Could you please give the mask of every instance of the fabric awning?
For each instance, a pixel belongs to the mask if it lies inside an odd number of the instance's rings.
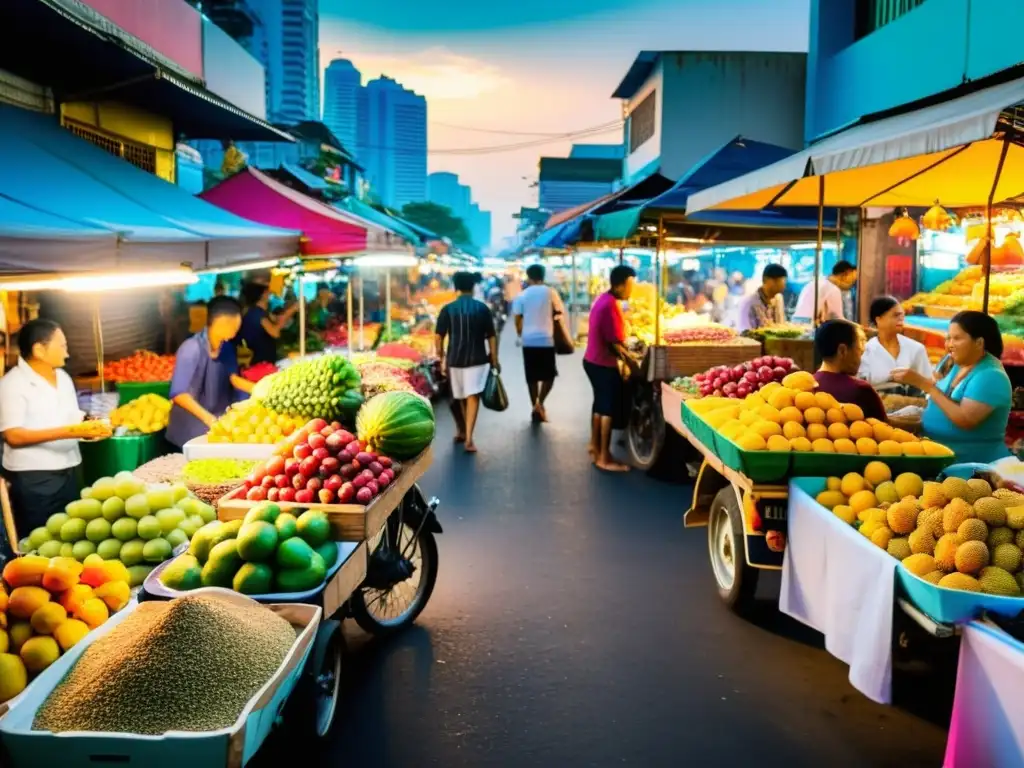
[[[337,204],[336,207],[374,223],[392,232],[410,244],[421,244],[427,239],[419,234],[404,222],[378,210],[350,195]]]
[[[865,121],[772,165],[692,195],[688,204],[691,212],[708,209],[753,210],[771,206],[817,206],[820,200],[828,207],[929,207],[937,201],[952,208],[982,205],[991,197],[997,204],[1024,194],[1024,145],[1007,109],[1024,103],[1024,77],[989,87],[927,107],[889,117]],[[821,197],[820,177],[827,177]]]
[[[1,270],[9,273],[72,272],[176,267],[186,263],[197,269],[229,266],[239,263],[287,257],[297,252],[298,232],[256,225],[192,196],[188,192],[126,162],[63,129],[52,116],[0,105],[0,201]]]

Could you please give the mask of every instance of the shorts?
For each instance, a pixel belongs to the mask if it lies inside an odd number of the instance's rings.
[[[585,359],[583,365],[592,387],[594,399],[592,413],[597,415],[618,418],[622,412],[623,396],[623,381],[617,366],[613,367],[597,365]]]
[[[557,376],[556,355],[554,347],[523,347],[523,353],[524,369],[527,382],[531,383],[551,381]]]
[[[452,398],[456,400],[464,400],[471,396],[482,394],[485,387],[490,368],[489,364],[463,368],[450,367],[448,372]]]

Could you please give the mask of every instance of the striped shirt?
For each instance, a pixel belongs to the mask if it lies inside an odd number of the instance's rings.
[[[495,336],[495,329],[491,312],[485,304],[467,295],[461,295],[454,301],[443,307],[438,316],[435,332],[439,336],[448,338],[446,358],[449,368],[468,368],[488,364],[489,357],[486,347],[486,340]]]

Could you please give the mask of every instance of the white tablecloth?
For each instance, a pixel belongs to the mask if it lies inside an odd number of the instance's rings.
[[[880,703],[891,703],[891,643],[895,572],[897,561],[838,518],[824,510],[800,486],[809,483],[805,478],[791,482],[788,512],[788,538],[782,572],[780,610],[824,634],[826,650],[850,666],[849,678],[852,685],[866,696]]]
[[[1024,764],[1024,645],[997,628],[976,621],[964,626],[961,643],[955,700],[943,768],[1018,768]]]

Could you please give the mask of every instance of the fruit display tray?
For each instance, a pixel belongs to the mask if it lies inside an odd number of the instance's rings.
[[[401,502],[405,495],[432,464],[432,448],[428,448],[409,462],[402,462],[402,470],[390,486],[368,505],[283,502],[275,502],[282,511],[320,510],[326,513],[331,526],[332,538],[337,541],[362,541],[370,538],[380,531],[390,514]],[[222,497],[216,504],[219,519],[223,521],[243,518],[250,509],[265,502],[245,500],[245,487],[241,486]]]
[[[651,381],[670,380],[677,377],[690,376],[720,365],[732,366],[744,363],[761,355],[761,343],[740,336],[728,342],[716,345],[712,344],[686,344],[653,346],[647,351],[650,358],[649,376]]]
[[[318,606],[303,604],[270,604],[266,606],[288,620],[298,630],[296,642],[278,670],[247,704],[233,725],[216,731],[198,732],[173,731],[158,736],[118,733],[72,731],[57,733],[32,729],[36,714],[51,692],[91,644],[111,631],[137,607],[133,602],[76,645],[42,673],[24,693],[12,701],[8,713],[0,722],[0,737],[7,754],[9,768],[30,768],[43,765],[60,765],[69,768],[93,768],[100,764],[144,765],[148,768],[176,768],[181,765],[242,767],[251,759],[270,732],[297,683],[311,651],[323,610]],[[209,595],[229,602],[250,603],[250,598],[230,591],[216,588],[204,588],[191,593]]]
[[[277,446],[276,444],[225,443],[209,443],[206,434],[186,442],[181,449],[187,461],[202,459],[229,459],[259,461],[265,461],[272,457]]]

